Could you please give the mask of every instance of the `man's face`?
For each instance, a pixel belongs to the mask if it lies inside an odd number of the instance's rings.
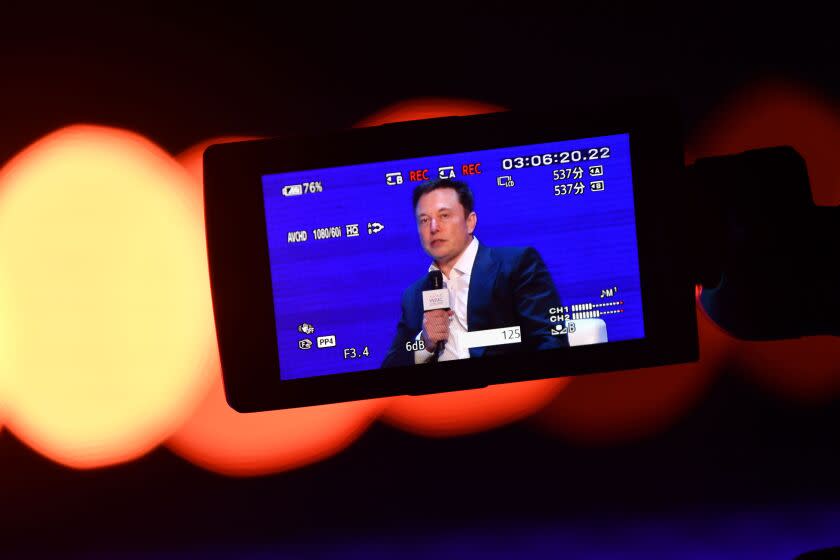
[[[448,263],[458,258],[471,241],[477,220],[475,211],[465,217],[465,211],[458,198],[457,192],[450,188],[439,188],[427,193],[420,197],[415,210],[419,233],[422,245],[427,254],[439,263]]]

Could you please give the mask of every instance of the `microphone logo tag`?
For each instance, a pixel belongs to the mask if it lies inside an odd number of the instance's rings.
[[[433,310],[450,308],[449,294],[448,290],[444,288],[445,289],[429,290],[422,291],[423,301],[423,306],[424,312]]]

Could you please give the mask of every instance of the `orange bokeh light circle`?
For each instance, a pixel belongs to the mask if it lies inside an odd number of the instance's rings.
[[[76,468],[91,468],[130,460],[154,448],[182,422],[210,383],[205,367],[213,338],[206,265],[201,253],[204,241],[197,203],[187,193],[195,190],[194,179],[166,153],[144,137],[123,130],[94,126],[72,126],[52,133],[29,146],[4,166],[0,176],[0,304],[12,350],[3,358],[2,392],[7,408],[7,425],[22,441],[59,463]]]
[[[380,414],[385,404],[382,399],[250,414],[239,414],[229,407],[224,397],[218,351],[214,338],[213,361],[207,366],[207,373],[215,380],[189,418],[167,442],[169,448],[183,458],[208,470],[231,476],[254,476],[290,470],[321,460],[341,451],[357,439]],[[223,137],[202,142],[177,155],[177,160],[195,177],[197,186],[203,182],[202,154],[210,144],[246,140],[251,137]]]
[[[394,398],[382,417],[385,421],[406,431],[428,437],[447,437],[471,434],[495,428],[526,418],[552,401],[569,383],[568,378],[529,381],[491,386],[479,389],[420,396],[406,396]]]
[[[572,442],[587,445],[608,445],[656,435],[667,429],[699,402],[708,387],[730,355],[735,340],[720,328],[700,309],[698,304],[697,316],[700,345],[700,361],[693,363],[622,371],[576,377],[562,393],[535,418],[536,422],[548,431]]]
[[[168,447],[174,452],[192,463],[211,471],[230,476],[255,476],[291,470],[322,460],[343,450],[356,440],[381,413],[384,404],[380,399],[257,413],[241,414],[230,408],[225,401],[220,372],[219,377],[201,405],[193,411],[193,415],[167,442]]]
[[[407,100],[390,105],[359,121],[355,126],[360,127],[374,126],[397,122],[455,116],[464,116],[505,111],[503,107],[493,104],[474,100],[428,97]]]
[[[692,162],[695,158],[741,152],[750,149],[789,144],[802,155],[806,162],[814,200],[817,205],[834,206],[840,204],[840,172],[837,168],[836,146],[840,146],[840,107],[820,92],[804,86],[780,81],[764,81],[749,86],[733,94],[705,119],[703,127],[692,135],[687,151]],[[831,335],[769,342],[738,342],[735,354],[736,365],[750,378],[774,393],[802,402],[826,402],[840,395],[840,342]],[[779,297],[783,299],[787,289],[804,289],[779,286]]]
[[[4,421],[5,421],[8,395],[7,380],[11,373],[12,361],[12,352],[15,345],[13,338],[14,331],[9,323],[10,318],[8,313],[4,313],[0,312],[0,433],[2,433]],[[2,302],[3,294],[11,294],[11,290],[6,285],[4,276],[0,273],[0,300]],[[2,194],[0,191],[0,204],[2,204]]]

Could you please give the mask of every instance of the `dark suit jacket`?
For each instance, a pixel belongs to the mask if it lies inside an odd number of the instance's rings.
[[[471,358],[509,352],[542,350],[569,346],[566,335],[552,336],[549,309],[561,305],[561,301],[550,275],[538,252],[534,248],[508,247],[493,248],[479,244],[470,279],[467,310],[468,331],[475,331],[519,325],[521,329],[522,343],[470,349]],[[414,364],[414,352],[405,350],[406,342],[413,342],[422,328],[423,309],[422,292],[426,279],[425,275],[407,288],[402,297],[402,314],[397,326],[397,332],[381,367],[394,367]]]

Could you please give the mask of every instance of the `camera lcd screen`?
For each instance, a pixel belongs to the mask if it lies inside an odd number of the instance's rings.
[[[645,338],[631,159],[631,134],[622,133],[581,139],[473,151],[263,175],[262,185],[280,376],[283,381],[378,369],[411,365],[523,352],[537,352],[570,346]],[[429,307],[430,277],[440,269],[446,301],[446,339],[436,346],[425,343],[423,317]]]

